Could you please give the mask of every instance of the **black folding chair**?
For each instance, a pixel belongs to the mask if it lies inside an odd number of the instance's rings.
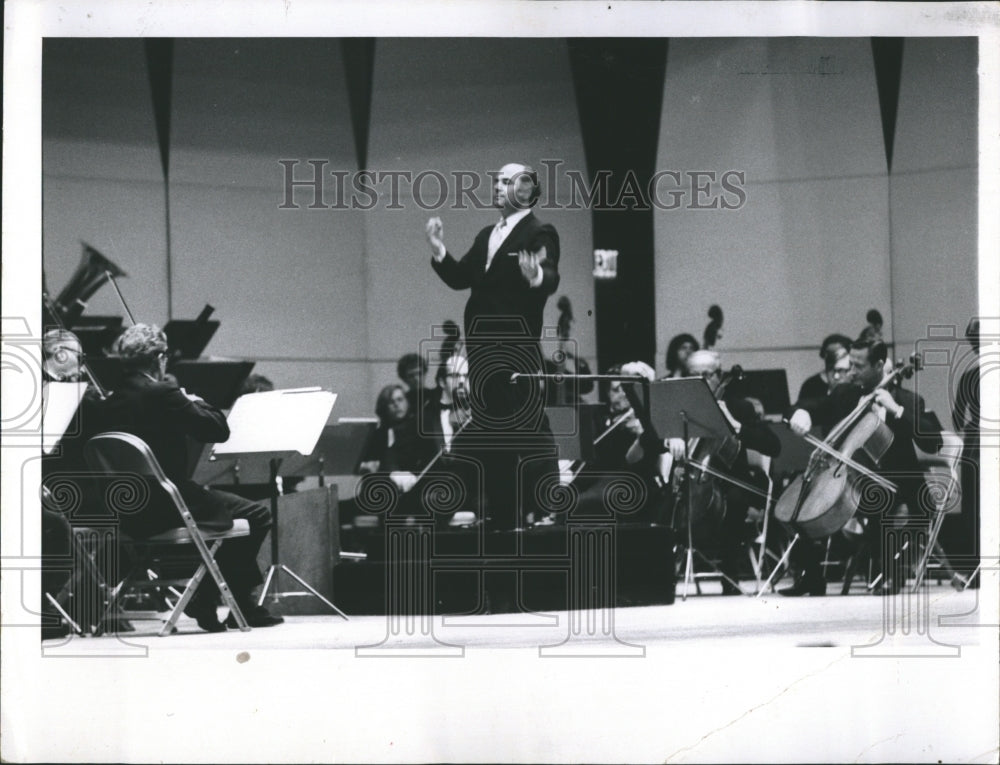
[[[146,588],[160,589],[172,585],[185,588],[159,633],[162,637],[171,633],[183,610],[190,601],[206,572],[211,574],[222,596],[223,602],[230,609],[242,632],[250,629],[229,588],[214,557],[223,540],[249,535],[249,523],[244,519],[236,519],[231,530],[219,531],[199,528],[177,487],[166,477],[148,445],[135,435],[118,432],[109,432],[92,437],[85,447],[85,458],[92,469],[110,477],[118,476],[129,481],[142,481],[150,490],[150,501],[167,501],[176,508],[184,525],[147,537],[128,536],[119,531],[119,540],[135,552],[128,572],[110,594],[104,618],[114,612],[122,597],[129,591]],[[164,551],[193,544],[202,562],[191,577],[161,577],[150,579],[147,571],[161,571]],[[139,614],[130,611],[130,617],[141,618]]]

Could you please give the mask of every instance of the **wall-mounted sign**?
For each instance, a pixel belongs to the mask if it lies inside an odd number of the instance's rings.
[[[617,275],[618,250],[594,249],[594,264],[593,277],[599,279],[615,279]]]

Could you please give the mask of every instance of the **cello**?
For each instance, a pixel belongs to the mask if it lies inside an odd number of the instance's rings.
[[[833,428],[825,440],[820,440],[809,434],[802,437],[814,448],[805,472],[790,483],[775,505],[775,518],[809,539],[818,539],[840,531],[854,515],[862,501],[874,499],[871,493],[879,490],[894,493],[899,489],[896,485],[853,457],[859,450],[876,465],[882,459],[894,439],[891,430],[871,408],[878,391],[896,383],[902,378],[908,378],[921,367],[919,354],[912,354],[909,364],[899,365],[868,394],[863,396],[852,412]],[[862,478],[868,479],[879,488],[866,485]]]

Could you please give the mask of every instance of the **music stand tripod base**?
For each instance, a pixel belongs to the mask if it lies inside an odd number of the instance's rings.
[[[281,597],[304,595],[312,595],[321,601],[345,620],[350,620],[348,616],[333,603],[287,566],[280,563],[273,563],[269,568],[258,601],[257,605],[262,606],[276,574],[283,572],[295,580],[301,586],[305,588],[306,592],[281,592],[276,590],[272,596],[273,602],[278,602]]]
[[[700,551],[694,546],[692,521],[694,516],[693,494],[691,488],[693,481],[690,447],[692,437],[721,439],[736,435],[733,427],[723,414],[711,390],[705,381],[699,378],[681,378],[654,382],[650,387],[650,418],[659,438],[682,438],[685,445],[683,491],[686,496],[687,535],[686,544],[686,561],[682,601],[686,601],[690,584],[695,583],[694,558],[695,553],[722,578],[741,594],[751,596]]]

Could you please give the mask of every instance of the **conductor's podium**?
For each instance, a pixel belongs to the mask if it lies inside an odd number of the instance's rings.
[[[387,522],[376,527],[360,530],[353,540],[367,552],[365,560],[343,559],[333,570],[333,593],[337,604],[349,614],[386,614],[399,610],[401,595],[409,613],[464,614],[570,610],[673,603],[675,587],[674,532],[666,526],[644,523],[572,524],[538,527],[520,531],[487,532],[482,526],[443,529],[432,524]]]

